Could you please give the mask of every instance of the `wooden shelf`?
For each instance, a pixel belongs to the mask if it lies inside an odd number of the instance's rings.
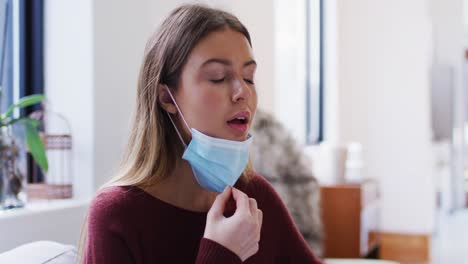
[[[322,218],[325,233],[324,248],[324,257],[331,258],[357,258],[366,256],[379,245],[378,227],[380,206],[379,205],[377,185],[376,181],[367,181],[360,184],[337,184],[321,186]]]

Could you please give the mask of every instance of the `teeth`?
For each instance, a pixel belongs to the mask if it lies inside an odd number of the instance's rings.
[[[244,120],[247,118],[243,117],[239,117],[235,119]]]

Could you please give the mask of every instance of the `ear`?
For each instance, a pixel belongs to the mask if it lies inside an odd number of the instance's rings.
[[[158,102],[164,110],[171,114],[175,114],[177,113],[177,109],[174,104],[170,95],[167,89],[170,89],[164,84],[158,84]]]

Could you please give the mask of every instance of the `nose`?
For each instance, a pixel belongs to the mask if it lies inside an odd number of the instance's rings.
[[[251,95],[251,87],[242,79],[235,81],[233,89],[232,100],[235,103],[242,100],[247,100]]]

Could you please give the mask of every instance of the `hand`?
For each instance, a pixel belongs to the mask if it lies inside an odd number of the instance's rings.
[[[263,217],[262,211],[257,208],[257,203],[255,199],[249,198],[246,194],[235,188],[231,187],[227,187],[223,192],[217,196],[207,216],[207,223],[205,228],[204,237],[214,241],[222,245],[233,252],[240,257],[243,262],[256,253],[259,249],[260,234]],[[223,214],[225,206],[231,195],[235,200],[237,209],[231,217],[226,218]]]

